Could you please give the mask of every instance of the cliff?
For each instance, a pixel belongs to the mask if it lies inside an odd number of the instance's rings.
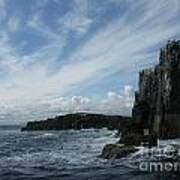
[[[137,93],[136,91],[135,97],[135,101],[132,113],[133,118],[136,124],[141,125],[141,130],[145,129],[149,129],[150,132],[157,134],[159,138],[169,138],[180,137],[180,41],[169,41],[166,47],[162,48],[160,52],[159,64],[154,67],[150,69],[146,69],[140,72],[139,77],[139,89]]]
[[[175,138],[180,137],[180,41],[169,41],[166,47],[162,48],[160,52],[159,64],[152,68],[147,69],[143,70],[139,73],[139,90],[135,94],[135,99],[134,106],[132,110],[132,116],[133,120],[126,123],[126,124],[121,130],[121,137],[118,143],[114,144],[109,144],[105,146],[100,157],[107,158],[105,159],[114,158],[120,158],[129,155],[137,150],[133,147],[141,145],[151,147],[157,145],[157,138],[164,139]]]
[[[78,113],[74,114],[69,114],[55,117],[55,118],[40,121],[28,122],[26,126],[27,127],[22,128],[22,131],[26,131],[45,130],[58,130],[77,129],[82,129],[95,128],[97,129],[102,128],[106,128],[114,130],[118,130],[121,128],[120,127],[124,126],[125,121],[123,120],[131,120],[131,118],[127,117],[118,116],[114,116],[98,114]]]

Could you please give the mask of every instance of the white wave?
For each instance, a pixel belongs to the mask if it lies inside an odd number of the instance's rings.
[[[52,133],[51,133],[46,133],[41,136],[47,137],[54,136],[56,135]]]

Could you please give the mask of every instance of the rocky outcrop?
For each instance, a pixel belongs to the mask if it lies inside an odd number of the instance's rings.
[[[132,121],[126,121],[125,125],[121,130],[121,136],[119,144],[110,145],[106,145],[103,150],[101,157],[108,159],[113,158],[120,158],[126,156],[130,153],[136,152],[134,146],[138,146],[141,145],[151,147],[157,145],[157,139],[159,138],[163,139],[174,138],[180,137],[180,41],[169,41],[165,48],[161,49],[159,61],[159,64],[152,68],[146,69],[141,71],[139,75],[139,90],[135,94],[135,99],[134,106],[132,112]]]
[[[150,133],[156,134],[160,138],[169,138],[180,137],[180,41],[169,41],[165,48],[161,49],[159,61],[159,64],[154,67],[155,68],[146,69],[140,72],[139,79],[139,90],[135,96],[135,101],[132,114],[134,120],[137,125],[138,123],[142,132],[145,129],[149,129]]]
[[[99,157],[106,159],[116,159],[128,156],[128,155],[137,151],[137,149],[133,146],[129,145],[115,144],[107,144],[103,149],[102,153]]]
[[[37,121],[29,122],[27,123],[26,127],[22,128],[22,131],[27,131],[46,130],[60,130],[75,129],[79,129],[98,128],[96,129],[103,128],[107,128],[112,130],[116,129],[118,130],[123,127],[125,122],[130,120],[132,119],[128,117],[118,116],[114,116],[98,114],[78,113],[74,114],[69,114],[55,117],[55,118],[45,120],[41,121]]]

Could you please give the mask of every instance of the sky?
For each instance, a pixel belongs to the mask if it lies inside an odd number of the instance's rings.
[[[117,114],[130,116],[134,98],[134,92],[138,87],[138,73],[141,69],[151,67],[158,63],[159,49],[165,45],[169,39],[180,39],[180,0],[87,0],[0,0],[0,124],[22,124],[28,121],[44,119],[57,115],[76,112],[92,112],[118,115]]]

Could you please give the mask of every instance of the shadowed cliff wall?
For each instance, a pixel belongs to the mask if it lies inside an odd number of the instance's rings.
[[[149,128],[153,132],[157,133],[160,138],[173,137],[180,136],[180,41],[169,41],[165,48],[161,49],[160,54],[159,60],[159,64],[154,67],[150,69],[146,69],[140,72],[139,77],[139,91],[135,95],[135,101],[132,113],[133,117],[137,123],[143,124],[143,128]]]

